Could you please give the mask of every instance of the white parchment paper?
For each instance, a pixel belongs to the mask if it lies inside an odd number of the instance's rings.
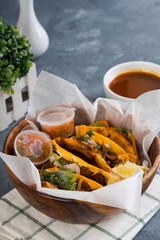
[[[160,90],[151,91],[142,95],[131,103],[115,101],[111,99],[99,98],[92,104],[79,90],[76,86],[52,74],[42,71],[38,79],[37,84],[30,100],[27,119],[37,124],[35,120],[38,112],[43,109],[55,105],[61,105],[76,108],[75,117],[75,124],[89,124],[95,121],[106,119],[112,126],[131,129],[137,141],[138,147],[138,152],[141,158],[141,163],[144,159],[148,161],[148,166],[151,167],[151,164],[147,152],[154,138],[160,130]],[[39,175],[38,171],[28,158],[19,157],[6,155],[7,154],[0,153],[0,155],[4,161],[13,172],[21,181],[30,186],[37,185],[37,190],[57,197],[61,197],[71,199],[77,199],[125,209],[139,216],[140,209],[142,182],[143,172],[139,170],[131,177],[122,181],[91,192],[79,192],[42,188],[41,187]]]

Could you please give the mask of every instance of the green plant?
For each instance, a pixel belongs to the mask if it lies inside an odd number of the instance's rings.
[[[0,87],[2,91],[7,94],[11,93],[14,94],[14,89],[13,91],[12,86],[16,83],[17,79],[22,77],[26,75],[32,65],[30,61],[33,57],[33,54],[30,53],[31,46],[28,40],[26,40],[25,36],[20,36],[18,29],[16,27],[5,24],[2,20],[2,18],[0,18]]]

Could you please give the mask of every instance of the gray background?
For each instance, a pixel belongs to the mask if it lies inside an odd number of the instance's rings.
[[[48,51],[42,56],[35,60],[38,74],[43,70],[53,73],[71,82],[76,84],[83,93],[89,100],[93,101],[98,97],[104,97],[103,84],[103,77],[106,71],[111,67],[122,62],[138,60],[160,63],[160,0],[75,0],[35,0],[35,8],[36,14],[40,22],[46,29],[50,39],[50,43]],[[16,25],[19,11],[19,5],[17,0],[0,0],[0,15],[7,24]],[[135,240],[149,239],[160,240],[160,210],[140,232],[135,238]],[[13,188],[0,158],[0,197]],[[2,151],[4,140],[10,130],[15,124],[14,122],[8,129],[0,133],[0,151]]]

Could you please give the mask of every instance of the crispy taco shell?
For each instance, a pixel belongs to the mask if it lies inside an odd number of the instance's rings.
[[[47,188],[58,189],[57,187],[50,183],[46,181],[41,181],[41,187]]]
[[[53,148],[59,156],[63,158],[67,163],[75,163],[79,166],[80,170],[80,175],[84,176],[95,181],[104,186],[108,184],[107,183],[108,179],[112,176],[109,173],[101,169],[90,164],[89,164],[80,158],[71,153],[66,150],[62,148],[57,144],[55,140],[52,141]]]
[[[82,140],[70,138],[56,138],[55,140],[58,144],[59,145],[66,150],[79,157],[88,163],[100,168],[108,172],[111,172],[112,170],[106,162],[102,157],[99,152],[97,148],[90,144],[82,141]]]
[[[137,152],[136,143],[135,138],[133,134],[130,130],[126,129],[118,128],[111,127],[112,130],[116,132],[118,132],[118,134],[122,135],[131,145],[133,149],[134,153],[137,157],[137,161],[135,163],[139,165],[140,165],[140,163]]]
[[[88,130],[91,129],[95,132],[96,132],[110,139],[120,146],[122,148],[128,153],[133,154],[135,154],[133,149],[131,145],[122,135],[115,131],[110,128],[100,127],[88,126]]]
[[[129,161],[130,161],[134,163],[137,163],[137,155],[136,157],[134,153],[128,153],[121,147],[112,140],[107,137],[104,136],[94,131],[93,130],[91,138],[89,139],[93,139],[99,146],[108,146],[109,151],[110,152],[106,154],[106,156],[111,162],[113,159],[114,163],[114,164],[118,164],[120,160],[122,162]],[[75,127],[75,132],[77,137],[80,138],[84,136],[90,128],[91,127],[89,127],[85,125],[80,125]]]
[[[83,176],[78,174],[73,174],[76,176],[78,184],[77,185],[77,190],[80,191],[92,191],[103,187],[103,186],[95,181],[94,181]]]
[[[117,155],[126,153],[127,152],[113,141],[108,138],[109,137],[104,137],[104,136],[98,133],[93,131],[93,134],[90,139],[92,139],[99,145],[109,144],[107,145],[110,146],[113,153],[115,153]],[[75,127],[76,136],[79,137],[80,137],[84,136],[89,129],[89,127],[85,125],[80,125]]]

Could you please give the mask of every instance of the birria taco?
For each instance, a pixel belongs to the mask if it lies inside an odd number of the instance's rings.
[[[67,138],[56,138],[55,140],[58,145],[59,145],[66,150],[79,157],[85,161],[86,162],[102,169],[108,172],[112,172],[112,170],[107,163],[103,158],[102,154],[97,147],[97,145],[93,139],[90,144],[90,142],[83,141],[83,139]]]
[[[103,186],[109,185],[108,184],[108,182],[111,182],[111,179],[115,181],[119,181],[123,179],[116,174],[109,172],[103,170],[86,162],[79,157],[66,150],[58,145],[55,140],[52,141],[53,149],[53,153],[49,160],[45,163],[43,164],[42,169],[44,170],[48,168],[52,168],[56,166],[60,167],[61,170],[66,170],[70,169],[75,173],[81,175],[94,181],[95,181]]]
[[[78,174],[74,174],[70,169],[68,170],[62,170],[58,167],[57,166],[55,167],[40,171],[40,173],[41,183],[42,187],[50,188],[67,190],[76,191],[92,191],[103,187],[102,185],[94,181],[83,176]]]
[[[82,140],[89,141],[94,140],[98,146],[104,156],[106,161],[108,162],[111,167],[113,167],[121,162],[123,163],[127,161],[129,161],[137,164],[139,161],[138,162],[137,157],[134,153],[134,152],[129,153],[122,148],[122,147],[115,142],[109,138],[111,136],[111,132],[109,135],[109,137],[106,137],[105,136],[94,131],[92,126],[80,125],[78,126],[76,126],[75,129],[76,137],[79,138],[84,139]],[[114,134],[112,133],[113,138],[116,138]],[[92,134],[89,132],[92,131]],[[95,127],[96,129],[98,128],[96,127]]]
[[[96,125],[92,125],[94,126],[88,126],[87,125],[88,129],[94,130],[93,131],[98,133],[110,139],[120,146],[122,148],[128,153],[136,155],[137,158],[135,163],[139,165],[140,165],[140,163],[138,157],[136,146],[136,142],[133,133],[132,134],[131,130],[127,129],[108,127],[101,126],[103,127]]]
[[[131,130],[121,128],[117,128],[111,127],[111,129],[119,134],[125,138],[131,145],[133,149],[134,153],[137,157],[138,160],[138,156],[137,151],[135,138],[132,132],[131,131]],[[139,159],[137,163],[138,164],[140,165]]]
[[[93,123],[88,126],[88,127],[91,126],[90,130],[91,129],[92,129],[96,132],[105,136],[109,138],[119,145],[128,153],[134,153],[137,157],[137,159],[136,164],[140,165],[140,163],[138,157],[137,151],[135,138],[131,130],[118,127],[117,128],[113,127],[109,127],[109,125],[107,121],[106,120],[102,120]]]

